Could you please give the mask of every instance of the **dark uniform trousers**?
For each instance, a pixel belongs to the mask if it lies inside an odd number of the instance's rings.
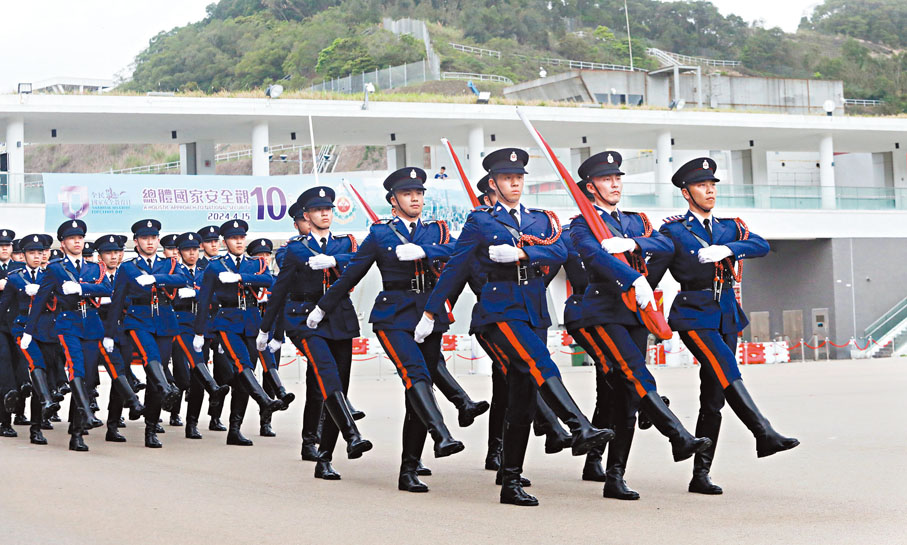
[[[126,333],[134,348],[138,353],[143,366],[146,370],[150,361],[164,362],[170,359],[172,350],[173,336],[157,336],[147,331],[133,330],[127,330]],[[144,416],[147,425],[157,425],[160,416],[163,397],[161,392],[149,382],[145,396],[145,403],[146,409]]]
[[[317,335],[304,337],[293,335],[290,340],[308,362],[306,373],[306,400],[304,413],[317,410],[317,414],[304,414],[303,438],[308,433],[317,433],[311,428],[313,422],[320,422],[314,425],[321,428],[319,444],[321,455],[330,460],[339,435],[339,430],[334,421],[322,411],[322,403],[317,403],[316,400],[324,401],[334,392],[341,391],[346,395],[349,389],[352,359],[352,339],[326,339]]]

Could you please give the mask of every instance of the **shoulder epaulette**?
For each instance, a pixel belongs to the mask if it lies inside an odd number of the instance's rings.
[[[59,258],[55,258],[48,261],[48,265],[56,263],[60,263],[65,259],[61,257],[57,257]]]
[[[471,212],[482,211],[490,211],[491,209],[492,208],[486,205],[479,205],[471,210]]]
[[[224,255],[219,255],[211,258],[209,258],[209,262],[219,261],[223,261],[225,257]]]
[[[683,215],[677,215],[673,216],[669,216],[662,221],[666,224],[673,223],[675,223],[683,220],[685,216]]]
[[[338,235],[332,235],[332,239],[339,240],[349,239],[351,246],[351,252],[355,253],[358,249],[358,245],[355,237],[351,234],[342,234]]]
[[[8,276],[17,275],[25,277],[26,269],[24,268],[20,268],[12,271],[8,272]]]

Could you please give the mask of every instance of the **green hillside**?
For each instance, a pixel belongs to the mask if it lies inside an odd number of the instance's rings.
[[[538,65],[508,53],[628,65],[630,61],[622,0],[577,1],[517,0],[405,0],[382,2],[371,0],[314,1],[304,0],[223,0],[208,7],[207,17],[200,22],[161,33],[151,39],[148,48],[138,55],[132,80],[121,87],[129,91],[201,91],[206,93],[257,89],[281,79],[287,89],[303,89],[320,80],[421,60],[425,54],[422,42],[407,36],[396,36],[380,27],[381,17],[422,19],[427,22],[436,52],[440,55],[442,70],[498,74],[518,82],[538,77]],[[644,53],[647,46],[684,54],[742,61],[741,74],[844,80],[846,97],[884,100],[883,113],[907,112],[907,52],[897,49],[907,44],[907,3],[902,0],[826,0],[791,34],[749,23],[734,15],[722,16],[711,2],[659,2],[655,0],[628,0],[634,65],[651,68],[657,65]],[[502,58],[477,56],[453,50],[448,41],[502,51]],[[546,67],[549,73],[557,73],[557,67]]]

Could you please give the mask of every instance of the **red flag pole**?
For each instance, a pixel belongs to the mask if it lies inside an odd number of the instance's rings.
[[[475,194],[458,157],[455,152],[450,142],[447,138],[442,138],[441,141],[446,148],[451,159],[455,165],[468,196],[473,206],[477,208],[480,204],[478,199]]]
[[[517,107],[517,113],[552,167],[556,171],[572,199],[579,209],[594,235],[599,242],[612,237],[610,230],[577,185],[568,171],[555,155],[552,149],[522,111]],[[650,305],[642,309],[637,308],[635,297],[635,288],[631,288],[621,296],[623,301],[631,311],[638,312],[643,322],[649,330],[661,339],[669,339],[673,336],[662,313]],[[615,254],[616,258],[629,265],[626,257],[622,254]]]
[[[373,222],[378,222],[379,218],[377,214],[373,211],[360,194],[351,183],[350,183],[344,178],[341,183],[348,192],[353,194],[359,203]]]

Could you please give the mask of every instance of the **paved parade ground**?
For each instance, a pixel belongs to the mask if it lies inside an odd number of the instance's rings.
[[[360,460],[346,461],[344,452],[334,458],[343,481],[329,482],[312,478],[313,464],[299,459],[302,400],[274,418],[276,439],[257,436],[258,409],[251,403],[243,430],[256,444],[250,448],[224,446],[225,433],[203,430],[203,441],[185,440],[182,428],[166,427],[161,451],[143,448],[141,425],[128,424],[125,444],[104,443],[102,427],[86,438],[91,453],[68,452],[64,423],[45,433],[49,446],[30,446],[27,427],[18,425],[19,439],[0,439],[0,523],[2,544],[118,543],[323,543],[552,543],[907,543],[907,360],[885,359],[802,363],[745,367],[743,375],[757,403],[780,432],[799,438],[802,446],[769,458],[756,459],[754,440],[727,408],[712,476],[726,494],[708,497],[686,492],[692,461],[672,463],[668,442],[653,430],[637,432],[627,472],[628,483],[643,496],[634,503],[601,498],[601,484],[580,481],[583,458],[543,453],[543,438],[531,438],[525,473],[542,505],[533,509],[499,505],[493,472],[483,470],[487,414],[468,429],[457,429],[454,407],[439,400],[456,437],[466,442],[467,451],[446,459],[432,459],[429,439],[424,461],[436,474],[424,478],[432,490],[427,494],[407,494],[396,489],[403,401],[399,380],[354,374],[350,399],[368,415],[359,428],[376,446]],[[688,428],[694,429],[698,380],[696,368],[657,369],[659,388]],[[591,368],[564,368],[566,385],[586,412],[592,412],[594,382]],[[460,375],[461,383],[475,399],[490,399],[490,378]],[[102,410],[107,400],[106,381],[102,388]],[[299,397],[304,386],[290,383]]]

